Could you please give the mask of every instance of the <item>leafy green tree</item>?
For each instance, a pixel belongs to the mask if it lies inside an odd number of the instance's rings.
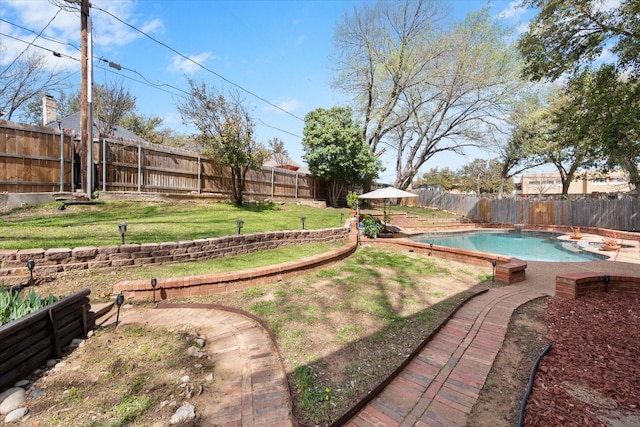
[[[509,31],[490,18],[488,7],[470,14],[461,24],[446,21],[446,5],[437,0],[405,0],[397,2],[384,1],[365,3],[340,23],[335,32],[336,63],[338,72],[333,85],[352,97],[357,112],[363,121],[363,135],[372,152],[377,155],[386,152],[395,154],[396,187],[406,188],[426,162],[438,152],[463,152],[465,147],[483,145],[489,132],[500,125],[509,101],[521,84],[518,59],[514,47],[506,42]]]
[[[443,168],[432,168],[427,172],[424,173],[420,178],[416,180],[415,184],[423,184],[440,185],[444,191],[461,190],[460,176],[454,171],[448,167]]]
[[[511,132],[505,145],[499,145],[499,161],[501,165],[500,178],[500,185],[498,191],[498,198],[502,198],[506,190],[505,186],[511,178],[529,169],[545,164],[547,160],[539,154],[543,151],[545,143],[538,137],[541,133],[539,126],[543,123],[542,116],[542,101],[538,94],[523,92],[522,98],[516,103],[509,116],[508,122]]]
[[[340,196],[345,189],[349,190],[359,186],[364,186],[373,182],[378,176],[382,169],[381,162],[370,150],[362,136],[362,130],[354,119],[351,108],[345,107],[334,107],[327,109],[319,108],[308,113],[305,117],[304,137],[302,144],[304,151],[303,157],[307,163],[313,176],[321,178],[329,183],[329,205],[336,207]]]
[[[622,0],[618,2],[604,2],[600,0],[522,0],[525,6],[539,11],[531,22],[528,31],[521,36],[518,46],[526,61],[524,71],[526,75],[536,80],[545,79],[555,80],[566,72],[574,73],[602,58],[603,52],[610,47],[615,56],[619,67],[637,74],[640,69],[640,3],[636,0]]]
[[[640,160],[640,82],[637,78],[630,76],[624,76],[612,65],[605,65],[594,71],[587,70],[581,74],[579,79],[573,79],[569,86],[573,102],[579,110],[585,131],[588,135],[590,144],[594,150],[593,154],[598,161],[598,166],[605,170],[621,168],[628,172],[630,183],[637,187],[640,182],[640,174],[638,167]]]
[[[162,118],[154,116],[149,116],[149,117],[132,112],[128,114],[120,120],[118,124],[131,131],[138,136],[148,142],[158,144],[163,144],[163,134],[155,129],[162,124],[163,120]]]
[[[498,159],[484,160],[486,159],[474,159],[472,162],[462,167],[458,173],[462,184],[460,188],[464,191],[473,191],[476,195],[487,194],[496,194],[499,190],[501,180],[500,174],[502,169],[502,165]],[[513,186],[511,181],[507,181],[506,191],[512,190]]]
[[[247,173],[250,169],[259,169],[269,155],[268,149],[254,140],[254,122],[238,92],[230,92],[226,94],[216,88],[207,86],[203,81],[199,83],[189,78],[189,94],[183,101],[178,103],[177,108],[181,115],[184,123],[194,125],[200,133],[196,137],[206,153],[215,157],[221,165],[229,167],[231,172],[232,180],[232,193],[238,207],[242,205]]]

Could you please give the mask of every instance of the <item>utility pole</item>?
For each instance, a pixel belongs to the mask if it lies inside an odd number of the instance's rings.
[[[93,129],[92,106],[92,49],[90,7],[89,0],[81,0],[81,143],[80,147],[81,169],[81,180],[86,192],[88,198],[92,198],[93,178]]]

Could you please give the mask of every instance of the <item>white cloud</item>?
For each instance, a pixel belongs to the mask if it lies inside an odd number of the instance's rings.
[[[191,74],[200,69],[200,67],[196,64],[203,64],[206,60],[212,58],[216,58],[209,52],[203,52],[202,54],[189,56],[189,60],[178,55],[174,55],[172,63],[169,67],[169,71],[176,72],[187,74]]]
[[[277,108],[271,105],[268,105],[263,108],[264,111],[273,111],[282,113],[282,109],[283,110],[290,113],[294,112],[299,109],[302,105],[302,103],[296,99],[289,98],[285,99],[282,99],[271,103],[280,108]]]
[[[499,18],[506,19],[515,18],[522,15],[526,13],[526,8],[522,7],[520,0],[511,1],[504,10],[499,13],[498,16]]]
[[[104,48],[108,48],[111,46],[123,46],[139,38],[144,37],[141,33],[108,14],[110,14],[148,34],[152,34],[160,32],[164,27],[163,22],[157,18],[146,20],[141,20],[137,18],[134,9],[136,3],[131,0],[120,0],[122,1],[109,2],[104,5],[95,5],[108,12],[108,13],[92,9],[94,42]]]

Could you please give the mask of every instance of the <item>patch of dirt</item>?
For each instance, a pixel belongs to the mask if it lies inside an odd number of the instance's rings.
[[[533,301],[518,308],[512,318],[505,341],[467,424],[469,426],[488,425],[504,427],[517,425],[523,396],[527,387],[530,371],[540,353],[548,343],[553,344],[550,352],[541,359],[530,396],[527,401],[523,426],[605,426],[609,427],[640,426],[640,365],[637,360],[640,349],[640,295],[595,293],[573,300],[550,298]]]
[[[517,308],[513,313],[502,348],[495,360],[484,387],[478,399],[467,422],[468,427],[484,426],[501,427],[512,427],[517,425],[521,400],[527,385],[531,368],[538,356],[547,344],[545,338],[547,329],[542,320],[547,308],[547,298],[540,298],[529,302]]]
[[[342,415],[399,365],[424,338],[462,300],[480,287],[491,287],[491,268],[471,268],[463,264],[412,253],[399,253],[371,248],[359,251],[353,256],[330,267],[286,282],[247,289],[243,291],[174,302],[214,303],[243,309],[264,318],[276,334],[287,372],[296,417],[308,424],[326,425]],[[145,351],[141,360],[114,365],[114,360],[123,359],[125,354],[158,345],[158,334],[170,343],[175,341],[164,329],[137,335],[134,340],[118,339],[107,328],[88,340],[85,347],[72,353],[65,361],[66,365],[53,374],[44,376],[37,384],[56,391],[37,398],[40,403],[32,405],[31,420],[38,420],[41,426],[66,425],[98,422],[113,413],[111,408],[125,400],[132,384],[142,381],[137,374],[145,373],[143,390],[153,398],[154,405],[122,425],[149,425],[151,418],[167,419],[169,410],[158,405],[177,396],[176,383],[181,371],[143,358],[152,350]],[[70,273],[51,278],[37,287],[40,292],[71,293],[88,286],[92,288],[92,296],[103,297],[109,292],[106,282],[120,280],[127,272],[113,271],[106,277],[92,277],[84,272]],[[313,380],[310,387],[302,386],[295,372],[298,367],[308,368]],[[185,361],[184,370],[199,378],[201,368],[195,368],[193,362]],[[90,390],[80,389],[80,378],[91,379]],[[152,386],[161,377],[168,387]],[[108,366],[96,362],[96,354],[101,355]],[[150,303],[135,303],[135,306],[149,307]],[[73,395],[72,405],[67,401],[69,392]],[[173,356],[165,355],[160,359],[173,360]],[[120,390],[116,397],[108,390]],[[94,399],[90,396],[112,396]],[[175,343],[177,353],[183,352]]]

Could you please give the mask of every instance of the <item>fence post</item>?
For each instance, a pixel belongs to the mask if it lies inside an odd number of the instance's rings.
[[[102,162],[103,166],[102,175],[102,188],[103,192],[106,192],[107,170],[107,145],[106,138],[102,138]]]
[[[64,192],[64,131],[61,127],[60,123],[59,121],[60,139],[60,184],[59,182],[60,188],[60,192]]]
[[[197,155],[197,181],[198,179],[197,190],[198,194],[202,194],[202,186],[201,179],[202,181],[202,176],[201,169],[202,171],[201,157]]]
[[[274,197],[274,193],[275,179],[275,169],[276,168],[272,167],[271,174],[271,198],[273,201]]]
[[[141,154],[141,146],[139,145],[137,146],[138,152],[138,192],[141,192],[142,174]]]
[[[298,199],[298,176],[299,176],[297,171],[296,171],[295,188],[295,199]]]

